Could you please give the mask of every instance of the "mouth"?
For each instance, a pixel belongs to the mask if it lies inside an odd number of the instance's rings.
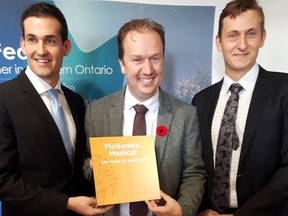
[[[36,62],[41,63],[48,63],[50,61],[47,59],[35,59]]]
[[[241,53],[237,54],[234,54],[234,56],[239,57],[244,57],[250,54],[248,53]]]
[[[154,78],[139,78],[139,79],[142,83],[146,85],[151,84]]]

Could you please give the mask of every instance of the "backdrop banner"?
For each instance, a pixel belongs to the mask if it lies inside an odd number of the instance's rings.
[[[59,7],[66,17],[69,29],[69,37],[72,42],[72,49],[70,55],[64,59],[64,63],[61,72],[61,79],[63,84],[84,97],[86,105],[96,99],[116,91],[123,87],[125,80],[121,73],[118,61],[117,44],[117,32],[124,23],[134,18],[150,18],[163,25],[166,31],[166,46],[164,72],[164,79],[162,83],[162,88],[177,97],[190,103],[194,93],[211,84],[211,68],[215,6],[193,6],[165,5],[104,1],[60,1],[46,1]],[[0,82],[8,80],[18,75],[26,65],[26,57],[22,52],[19,43],[21,35],[19,21],[22,11],[30,4],[36,1],[27,1],[16,0],[2,3],[0,26],[5,27],[5,34],[0,34]]]

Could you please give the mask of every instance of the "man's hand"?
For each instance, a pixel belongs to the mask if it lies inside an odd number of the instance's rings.
[[[93,166],[92,159],[90,159],[89,164],[91,169],[93,170]]]
[[[166,203],[164,206],[158,206],[157,201],[154,200],[150,201],[145,201],[150,211],[157,216],[182,216],[182,210],[178,202],[172,198],[168,195],[161,191],[160,190],[160,194],[163,199]]]
[[[210,209],[206,209],[208,210],[203,211],[196,216],[233,216],[233,214],[220,214],[217,212]]]
[[[79,196],[77,197],[70,197],[67,204],[67,209],[71,210],[78,213],[82,215],[88,216],[92,216],[107,212],[108,211],[111,209],[112,209],[113,205],[105,206],[97,206],[97,204],[96,199],[92,197]]]

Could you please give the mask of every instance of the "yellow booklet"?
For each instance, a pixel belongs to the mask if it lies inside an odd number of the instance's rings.
[[[97,206],[104,205],[139,201],[147,200],[160,199],[160,191],[157,167],[155,152],[154,141],[153,136],[123,136],[119,137],[90,137],[90,144],[93,166],[94,179],[96,191]]]

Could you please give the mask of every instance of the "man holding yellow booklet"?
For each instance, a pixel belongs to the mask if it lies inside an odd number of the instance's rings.
[[[167,94],[160,88],[160,84],[163,74],[163,68],[165,44],[165,37],[164,28],[154,21],[147,19],[137,19],[124,24],[120,29],[117,36],[118,42],[118,54],[121,71],[126,77],[128,83],[122,90],[93,102],[87,107],[85,123],[87,135],[89,137],[97,137],[130,136],[134,135],[134,118],[137,114],[134,108],[135,105],[145,105],[145,114],[140,119],[145,115],[146,136],[153,136],[155,143],[155,150],[160,188],[161,201],[149,200],[144,201],[145,207],[149,210],[142,215],[142,209],[136,212],[136,216],[145,215],[174,216],[178,215],[189,216],[196,215],[198,207],[202,200],[204,192],[205,176],[204,165],[201,154],[201,144],[199,135],[198,120],[196,108]],[[112,210],[108,211],[105,215],[115,215],[126,216],[133,215],[130,211],[132,206],[127,203],[123,203],[114,206]],[[93,181],[93,176],[91,159],[91,155],[88,154],[83,168],[86,178]],[[139,123],[138,127],[142,127],[144,123]]]

